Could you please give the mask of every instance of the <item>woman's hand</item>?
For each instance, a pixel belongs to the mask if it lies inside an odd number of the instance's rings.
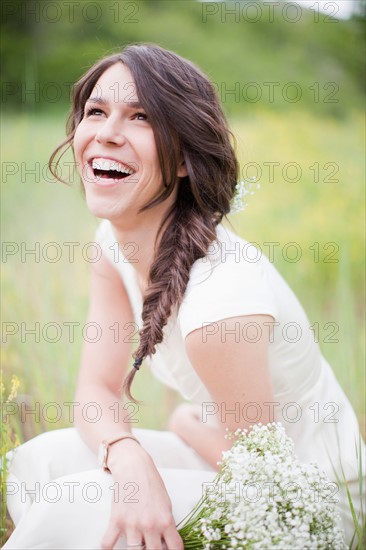
[[[202,416],[202,408],[199,404],[183,403],[174,410],[169,420],[168,429],[178,435],[182,440],[199,454],[213,470],[218,470],[218,463],[222,457],[222,452],[231,448],[232,442],[224,437],[225,433],[219,425],[209,424]]]
[[[126,549],[130,544],[136,550],[142,550],[136,545],[141,543],[141,549],[144,543],[146,550],[183,550],[184,546],[181,538],[177,531],[172,513],[171,502],[162,479],[156,467],[148,453],[134,441],[125,439],[114,444],[110,449],[108,465],[111,471],[116,489],[113,493],[112,506],[110,521],[102,542],[102,550],[111,550],[119,538],[124,535],[126,539]]]
[[[184,440],[187,440],[187,435],[196,425],[201,423],[202,408],[200,405],[188,403],[182,403],[174,410],[169,419],[168,424],[168,429],[176,434]]]

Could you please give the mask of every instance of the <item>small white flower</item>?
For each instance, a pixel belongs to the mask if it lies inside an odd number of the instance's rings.
[[[249,180],[241,180],[236,184],[234,194],[231,203],[230,215],[231,214],[237,213],[245,209],[248,204],[244,202],[244,198],[248,195],[254,195],[253,186],[257,189],[261,188],[260,187],[260,183],[256,183],[256,178],[254,177]]]
[[[201,538],[198,546],[209,549],[222,547],[240,549],[249,548],[253,550],[290,548],[301,547],[309,549],[323,550],[333,548],[341,550],[345,549],[344,535],[339,526],[341,522],[334,505],[327,502],[327,480],[325,475],[316,464],[301,464],[295,455],[293,443],[280,423],[272,423],[265,426],[255,425],[249,430],[238,430],[228,437],[235,439],[234,446],[223,454],[220,471],[216,478],[218,489],[224,485],[225,489],[220,495],[220,490],[205,495],[204,504],[193,521],[192,530],[199,525],[197,532]],[[318,498],[314,498],[315,491]]]

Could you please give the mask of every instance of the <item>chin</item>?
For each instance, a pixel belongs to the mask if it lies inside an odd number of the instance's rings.
[[[109,205],[99,199],[91,198],[87,196],[86,198],[86,202],[89,212],[98,218],[103,218],[107,220],[111,218],[112,210],[110,203]]]
[[[112,220],[120,216],[122,212],[116,212],[115,205],[111,205],[111,201],[104,201],[99,198],[91,197],[86,196],[86,202],[88,209],[95,217],[99,218]]]

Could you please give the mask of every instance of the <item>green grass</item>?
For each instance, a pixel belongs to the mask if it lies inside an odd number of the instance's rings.
[[[363,118],[355,113],[341,120],[318,118],[307,113],[285,114],[262,112],[232,122],[244,178],[257,175],[261,188],[250,198],[247,210],[230,218],[234,227],[241,236],[260,245],[264,253],[269,252],[268,242],[275,243],[273,261],[305,306],[311,324],[317,323],[320,345],[356,411],[364,438],[366,433],[363,389],[365,385],[363,240],[360,236],[364,221],[363,170]],[[19,251],[13,256],[3,257],[1,323],[14,323],[19,332],[2,339],[3,380],[8,391],[14,374],[20,379],[18,407],[23,406],[23,413],[35,406],[36,413],[26,415],[26,421],[20,422],[18,415],[12,416],[12,425],[21,442],[46,430],[70,426],[70,416],[64,403],[73,399],[88,301],[88,264],[81,251],[92,238],[99,222],[88,213],[77,182],[71,187],[46,181],[43,176],[48,157],[53,148],[63,137],[63,122],[61,118],[19,116],[2,119],[3,164],[1,214],[2,241],[18,245]],[[167,415],[180,398],[160,385],[145,368],[141,370],[134,386],[135,395],[143,401],[138,414],[139,427],[164,428]],[[61,246],[61,260],[53,263],[43,258],[51,241]],[[290,242],[295,243],[302,256],[297,262],[287,261],[286,248]],[[22,340],[22,323],[28,328],[40,323],[41,333],[39,342],[30,333]],[[57,323],[61,330],[58,342],[49,342],[56,335],[51,327],[43,338],[42,330],[49,323]],[[74,262],[69,261],[68,249],[63,243],[80,243],[75,249]],[[21,253],[33,248],[39,242],[40,262],[31,253],[22,258]],[[294,168],[286,170],[287,163],[296,163],[301,172],[300,181],[294,181]],[[65,323],[78,323],[72,340]],[[32,168],[37,170],[35,175],[24,173]],[[273,165],[273,179],[267,164]],[[12,176],[6,174],[12,169],[18,172]],[[290,257],[295,249],[287,248]],[[60,404],[58,411],[51,403]],[[318,182],[314,174],[318,166]],[[11,430],[7,435],[15,440]]]
[[[251,197],[246,211],[231,218],[237,232],[246,239],[258,243],[267,254],[266,241],[279,243],[274,250],[274,262],[305,306],[311,323],[318,323],[320,345],[357,412],[362,431],[365,436],[364,397],[364,316],[363,241],[360,236],[364,215],[363,178],[362,117],[355,113],[342,120],[319,118],[307,113],[281,114],[263,112],[233,120],[232,125],[238,140],[238,153],[244,170],[243,175],[256,175],[256,164],[261,167],[260,189]],[[14,373],[20,378],[19,394],[30,403],[39,401],[40,415],[36,422],[28,415],[27,429],[18,430],[21,439],[43,431],[70,425],[66,407],[58,422],[51,421],[57,411],[43,406],[49,402],[64,403],[73,399],[88,300],[88,264],[80,250],[92,239],[98,223],[87,210],[77,183],[70,187],[57,183],[45,182],[42,175],[25,174],[25,169],[34,168],[37,161],[43,169],[53,148],[62,139],[64,122],[61,118],[19,116],[3,119],[2,129],[3,161],[8,164],[3,166],[2,198],[2,240],[30,249],[39,241],[41,254],[39,263],[31,254],[23,262],[20,253],[8,257],[2,268],[2,322],[15,322],[19,332],[3,341],[2,360],[5,384]],[[140,371],[135,391],[136,396],[145,402],[140,407],[139,421],[143,427],[162,428],[167,414],[177,400],[145,370]],[[31,334],[21,341],[21,322],[32,327],[37,321],[42,329],[48,323],[57,323],[61,327],[60,340],[50,343],[56,333],[51,329],[38,343]],[[42,252],[47,253],[45,245],[50,242],[59,243],[62,254],[61,261],[53,263],[42,259]],[[293,264],[282,256],[288,242],[296,242],[303,255]],[[287,163],[297,163],[301,168],[302,178],[295,183],[293,170],[282,172]],[[69,261],[66,242],[77,242],[74,263]],[[78,322],[72,343],[65,323]],[[19,171],[5,180],[4,170],[18,165]],[[264,163],[280,163],[274,170],[274,182]],[[335,343],[325,341],[338,326]],[[314,181],[314,169],[319,165],[319,182]],[[336,167],[335,182],[327,181]],[[325,250],[326,243],[336,243]],[[55,250],[48,249],[50,257]]]

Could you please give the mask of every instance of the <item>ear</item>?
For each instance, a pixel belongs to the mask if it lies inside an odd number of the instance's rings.
[[[183,158],[179,165],[178,169],[177,176],[182,178],[188,175],[184,159]]]

